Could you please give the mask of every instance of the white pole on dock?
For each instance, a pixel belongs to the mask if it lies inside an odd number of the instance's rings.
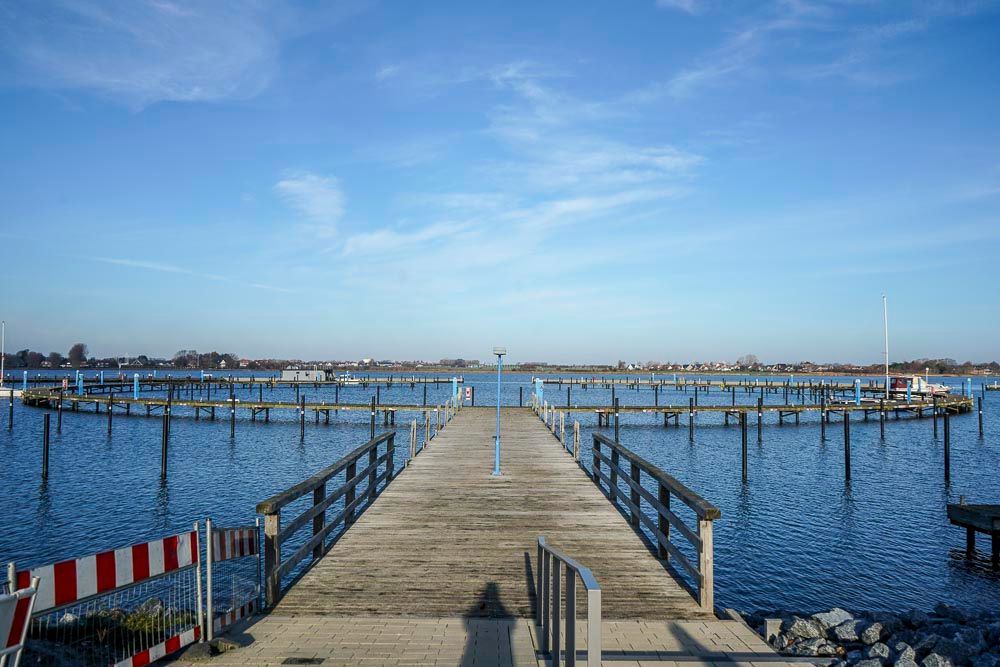
[[[3,387],[4,378],[5,344],[5,321],[0,321],[0,388]]]
[[[885,373],[885,398],[889,400],[889,347],[887,315],[887,302],[886,295],[882,294],[883,305],[884,327],[884,351]]]
[[[493,474],[495,476],[501,476],[500,460],[501,448],[500,418],[501,408],[501,380],[502,358],[507,352],[506,348],[502,347],[494,347],[493,352],[497,357],[497,398],[496,421],[495,452],[495,464]]]

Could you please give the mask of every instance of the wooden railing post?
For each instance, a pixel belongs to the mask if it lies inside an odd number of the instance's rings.
[[[670,539],[670,525],[668,517],[663,512],[658,512],[658,527],[659,531],[668,543]],[[658,483],[658,499],[661,505],[668,511],[670,511],[670,493],[663,483]],[[658,554],[660,559],[669,560],[669,552],[662,544],[658,544]]]
[[[326,497],[326,484],[324,483],[313,490],[313,507],[320,505]],[[316,515],[313,519],[313,536],[317,535],[321,533],[324,527],[325,521],[325,511]],[[323,544],[321,543],[314,546],[312,557],[314,561],[322,558]]]
[[[714,606],[714,564],[713,541],[713,524],[711,520],[699,519],[698,530],[701,541],[701,547],[699,551],[699,570],[700,574],[699,597],[699,605],[705,610],[712,610]]]
[[[356,499],[357,488],[356,484],[348,487],[345,493],[345,507],[350,507]],[[347,465],[345,474],[347,484],[356,477],[357,471],[357,461],[353,460]],[[354,520],[354,511],[351,509],[345,513],[345,526],[352,524]]]
[[[413,419],[411,423],[410,436],[410,459],[411,461],[415,458],[416,454],[417,425],[417,420]]]
[[[635,488],[630,488],[630,498],[632,506],[630,509],[630,521],[634,528],[639,526],[639,517],[641,497],[639,493]],[[638,486],[640,482],[640,469],[637,463],[632,460],[630,468],[630,478],[634,485]]]
[[[566,442],[565,425],[565,413],[560,412],[560,441],[564,446]]]
[[[574,421],[573,430],[573,445],[574,459],[579,462],[580,456],[580,425],[578,421]]]
[[[596,436],[593,440],[592,449],[592,473],[593,481],[600,486],[600,460],[599,456],[600,450],[600,443]]]
[[[618,472],[620,457],[618,450],[614,448],[611,449],[610,479],[609,497],[613,505],[617,505]]]
[[[278,536],[280,529],[280,511],[272,514],[265,514],[264,537],[265,577],[265,589],[266,603],[269,608],[273,608],[280,596],[280,581],[275,575],[275,571],[281,562],[281,548]]]
[[[374,447],[368,451],[368,462],[371,469],[368,476],[368,490],[367,488],[368,502],[370,503],[375,500],[376,490],[378,447]]]
[[[386,469],[387,473],[386,478],[386,485],[388,485],[393,479],[395,469],[394,454],[395,449],[394,440],[395,435],[393,432],[389,437],[386,444]],[[377,446],[375,449],[377,454]]]
[[[424,429],[425,431],[425,438],[424,442],[426,447],[430,441],[430,413],[426,410],[424,411],[425,421]]]

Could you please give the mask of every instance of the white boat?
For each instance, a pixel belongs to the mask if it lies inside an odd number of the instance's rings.
[[[928,382],[925,377],[918,375],[910,376],[899,376],[891,378],[891,393],[896,394],[905,394],[909,384],[911,394],[920,395],[944,395],[950,393],[950,388],[946,385]]]

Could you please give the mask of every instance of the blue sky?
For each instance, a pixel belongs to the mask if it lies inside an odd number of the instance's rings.
[[[354,2],[317,4],[75,0],[47,3],[0,2],[0,237],[4,269],[0,313],[8,324],[8,347],[64,350],[81,339],[97,354],[171,354],[179,348],[220,349],[254,357],[353,358],[486,358],[493,344],[507,344],[513,360],[579,361],[731,359],[752,352],[764,360],[877,361],[881,355],[881,293],[888,294],[893,359],[941,356],[981,360],[999,358],[1000,156],[1000,4],[986,2],[839,0],[744,2],[677,0],[578,3]]]

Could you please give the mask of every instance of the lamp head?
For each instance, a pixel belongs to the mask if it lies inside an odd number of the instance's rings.
[[[498,356],[502,356],[507,354],[507,351],[505,347],[494,347],[493,350],[493,354]]]

